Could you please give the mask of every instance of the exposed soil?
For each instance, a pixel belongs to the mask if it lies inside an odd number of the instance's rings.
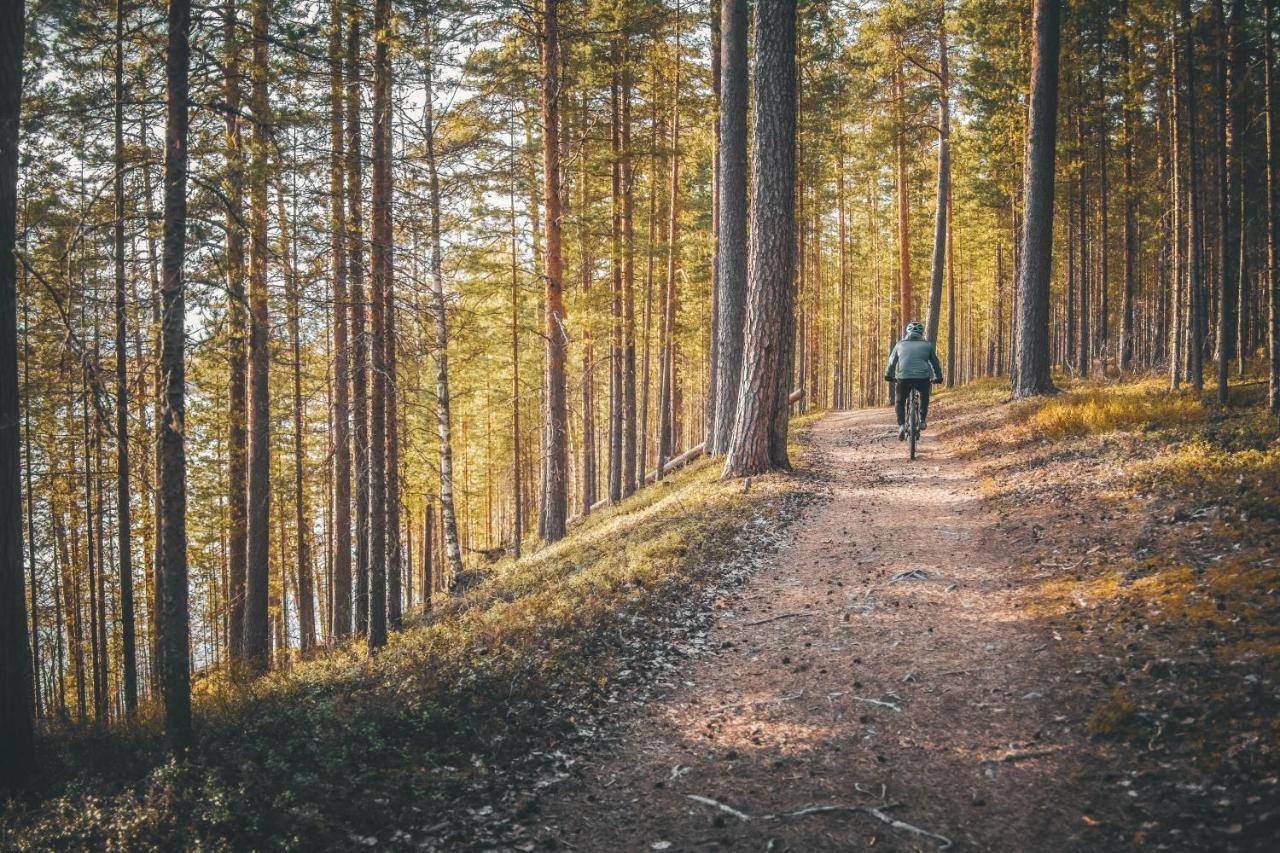
[[[547,788],[530,811],[542,846],[583,850],[930,850],[934,849],[1063,850],[1257,847],[1259,838],[1242,838],[1239,824],[1220,826],[1169,795],[1176,777],[1160,789],[1140,784],[1141,749],[1129,742],[1089,736],[1093,696],[1106,695],[1061,622],[1040,615],[1026,600],[1036,582],[1036,537],[1029,519],[1006,520],[982,498],[978,466],[928,434],[914,463],[896,438],[891,412],[878,410],[831,414],[812,427],[813,451],[805,475],[831,499],[809,508],[793,540],[747,583],[721,597],[706,653],[686,663],[669,689],[659,690],[602,751],[580,758],[566,780]],[[1123,518],[1079,527],[1075,537],[1059,532],[1054,549],[1083,553],[1126,537]],[[1052,524],[1051,506],[1041,508],[1042,522]]]

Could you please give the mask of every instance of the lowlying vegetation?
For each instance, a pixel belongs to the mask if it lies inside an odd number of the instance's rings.
[[[156,721],[143,719],[133,730],[66,731],[45,743],[47,770],[39,805],[12,804],[0,825],[1,846],[12,849],[233,849],[249,838],[256,847],[300,848],[409,847],[426,836],[447,836],[458,798],[497,783],[495,770],[524,762],[534,769],[553,761],[557,747],[608,694],[619,669],[679,615],[688,620],[687,604],[743,546],[744,524],[767,530],[779,524],[798,483],[786,477],[758,478],[747,493],[739,482],[719,482],[720,463],[703,461],[616,507],[583,519],[569,538],[516,561],[507,558],[475,572],[462,593],[421,616],[372,659],[356,644],[319,655],[242,689],[206,680],[197,694],[197,747],[188,766],[166,764]]]
[[[1280,427],[1265,411],[1265,383],[1244,379],[1232,387],[1232,406],[1222,408],[1187,391],[1171,392],[1156,379],[1127,383],[1065,383],[1059,396],[1002,406],[992,418],[988,389],[966,390],[941,398],[955,419],[951,432],[966,453],[983,460],[988,494],[1021,544],[1027,618],[1043,622],[1078,674],[1089,674],[1069,691],[1086,709],[1090,736],[1131,748],[1137,774],[1180,787],[1178,796],[1215,794],[1200,819],[1264,834],[1275,832],[1280,796],[1275,782],[1280,765],[1280,708],[1276,690],[1280,668]]]

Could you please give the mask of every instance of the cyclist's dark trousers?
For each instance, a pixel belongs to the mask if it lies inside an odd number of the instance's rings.
[[[906,404],[909,393],[912,389],[919,390],[921,398],[921,408],[920,415],[922,421],[927,421],[931,386],[931,381],[927,379],[903,379],[897,381],[896,406],[897,423],[899,427],[905,425],[906,415]]]

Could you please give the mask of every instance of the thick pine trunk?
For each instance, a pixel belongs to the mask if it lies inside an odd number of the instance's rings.
[[[748,5],[746,0],[723,0],[721,8],[721,48],[719,180],[719,231],[717,249],[717,364],[717,401],[711,453],[720,454],[726,452],[733,427],[741,379],[745,306],[747,286],[747,111],[748,89]]]
[[[560,58],[558,0],[544,0],[542,36],[542,102],[544,197],[546,229],[545,269],[546,413],[547,444],[541,509],[543,536],[549,542],[557,541],[565,536],[567,520],[568,433],[566,387],[567,332],[565,328],[566,314],[563,297],[563,264],[559,130]]]
[[[1018,279],[1017,369],[1013,389],[1015,398],[1054,392],[1050,371],[1049,332],[1049,308],[1054,196],[1059,45],[1060,0],[1036,0],[1033,14],[1034,38],[1031,69],[1031,89],[1025,184],[1023,243]]]
[[[24,3],[11,1],[0,8],[0,532],[0,738],[0,790],[15,790],[26,783],[34,766],[32,659],[28,642],[22,552],[22,511],[20,461],[16,259],[14,254],[17,201],[18,144],[24,34]]]
[[[1201,277],[1202,229],[1199,192],[1200,180],[1200,160],[1196,121],[1196,85],[1190,0],[1180,0],[1180,15],[1182,23],[1185,94],[1185,110],[1187,147],[1186,216],[1188,224],[1187,264],[1187,307],[1188,319],[1185,344],[1187,377],[1197,394],[1203,389],[1203,372],[1204,302]]]
[[[166,76],[167,119],[165,160],[160,363],[164,382],[164,398],[157,438],[158,449],[161,562],[161,638],[166,734],[172,750],[181,757],[191,743],[188,591],[186,515],[185,438],[185,292],[183,269],[185,257],[190,6],[188,0],[169,0]]]
[[[747,476],[786,466],[785,427],[793,319],[795,248],[795,0],[759,0],[756,9],[754,44],[756,60],[756,82],[753,94],[753,143],[750,251],[742,385],[724,471],[726,476]],[[782,436],[777,426],[782,412]]]
[[[253,53],[250,106],[254,127],[250,172],[249,357],[249,433],[247,553],[243,651],[249,672],[262,673],[269,666],[270,510],[270,467],[269,326],[267,286],[267,264],[270,251],[267,234],[267,170],[272,121],[268,101],[268,0],[253,0]]]

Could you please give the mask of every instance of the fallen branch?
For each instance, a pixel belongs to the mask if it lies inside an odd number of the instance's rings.
[[[797,617],[807,617],[813,615],[805,612],[791,612],[743,623],[747,626],[756,626],[788,618]]]
[[[710,716],[727,710],[731,710],[743,707],[751,707],[774,704],[779,704],[784,702],[797,700],[804,696],[804,691],[802,688],[798,693],[777,697],[771,699],[746,701],[719,706],[707,712]]]
[[[994,758],[983,759],[983,763],[1000,763],[1013,762],[1050,755],[1061,751],[1061,747],[1054,747],[1030,750],[1012,750]]]
[[[888,708],[896,712],[900,712],[902,710],[900,706],[893,703],[883,701],[864,697],[853,696],[852,698],[856,701],[871,704]]]
[[[715,799],[689,793],[688,798],[717,809],[733,816],[744,822],[748,822],[754,819],[768,821],[822,814],[839,813],[859,813],[871,816],[895,829],[937,841],[939,850],[949,849],[954,843],[947,837],[897,819],[887,814],[880,808],[865,806],[841,805],[819,805],[806,807],[798,810],[760,816],[755,818]],[[896,804],[883,806],[884,809],[893,808]]]
[[[927,580],[929,575],[924,571],[918,568],[902,572],[896,574],[890,578],[890,583],[905,580]]]
[[[695,794],[688,794],[687,797],[692,800],[712,807],[731,815],[744,822],[748,822],[752,819],[750,815],[744,813],[716,799]]]

